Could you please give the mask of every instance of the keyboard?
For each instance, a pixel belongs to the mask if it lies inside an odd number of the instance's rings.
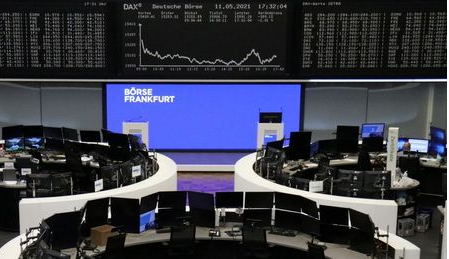
[[[269,234],[284,236],[291,237],[297,236],[296,235],[295,231],[289,230],[274,229],[270,231]]]

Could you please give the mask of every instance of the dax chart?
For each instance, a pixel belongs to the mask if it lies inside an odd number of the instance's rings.
[[[288,50],[287,46],[288,30],[288,5],[284,3],[196,3],[138,3],[131,5],[123,5],[122,23],[123,63],[122,71],[125,75],[174,74],[208,74],[223,73],[247,76],[264,74],[285,75],[286,71]]]

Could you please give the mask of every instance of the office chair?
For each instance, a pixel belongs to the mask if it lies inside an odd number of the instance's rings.
[[[308,242],[308,248],[307,259],[324,259],[326,258],[324,253],[325,247],[320,245],[314,244],[310,242]]]
[[[126,257],[124,252],[124,248],[126,237],[126,233],[120,233],[120,234],[113,236],[108,237],[105,250],[104,253],[99,256],[94,257],[96,258],[107,259],[122,259]]]
[[[267,240],[266,235],[266,231],[263,229],[255,226],[245,225],[242,230],[242,245],[244,252],[244,256],[247,258],[270,258],[271,254],[268,248]]]
[[[27,197],[31,198],[36,197],[48,197],[52,196],[52,190],[51,175],[49,174],[30,174],[26,176],[27,187],[26,189]]]
[[[170,237],[168,249],[167,254],[169,258],[194,258],[195,248],[195,242],[196,226],[193,224],[186,225],[182,224],[183,225],[175,226],[171,227],[170,232]]]
[[[52,196],[57,196],[72,195],[73,193],[73,188],[72,173],[71,172],[67,172],[63,173],[51,174],[52,188]]]
[[[373,168],[370,158],[369,153],[363,150],[360,150],[358,154],[358,160],[356,168],[356,170],[361,171],[371,171]]]
[[[403,173],[407,171],[408,177],[415,179],[419,181],[420,179],[419,168],[420,170],[420,164],[419,157],[415,156],[411,157],[401,156],[403,157],[399,157],[399,167]]]

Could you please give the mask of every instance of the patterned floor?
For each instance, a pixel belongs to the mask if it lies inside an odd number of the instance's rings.
[[[194,191],[211,193],[220,192],[230,191],[234,191],[234,174],[231,172],[213,172],[209,173],[205,172],[178,172],[178,191]]]

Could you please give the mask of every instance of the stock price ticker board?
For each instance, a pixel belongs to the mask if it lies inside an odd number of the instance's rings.
[[[111,63],[108,44],[110,44],[108,25],[109,13],[108,2],[86,2],[76,1],[68,2],[58,1],[44,3],[39,1],[29,2],[18,2],[0,3],[0,69],[1,77],[56,77],[60,76],[72,78],[89,77],[100,75],[106,75],[111,69]]]
[[[280,2],[260,2],[249,1],[240,3],[212,2],[165,2],[153,3],[149,2],[135,3],[131,5],[124,4],[122,17],[123,23],[122,33],[123,53],[122,59],[124,60],[122,70],[124,75],[143,76],[150,74],[167,75],[191,75],[195,76],[202,75],[206,77],[218,74],[225,77],[230,76],[253,76],[258,77],[286,75],[288,55],[287,44],[289,31],[288,20],[288,4]]]
[[[305,0],[301,2],[300,23],[297,46],[299,50],[299,62],[298,74],[303,78],[431,78],[446,77],[447,55],[447,42],[446,1],[388,1],[378,0],[369,2],[351,0],[335,1]]]

